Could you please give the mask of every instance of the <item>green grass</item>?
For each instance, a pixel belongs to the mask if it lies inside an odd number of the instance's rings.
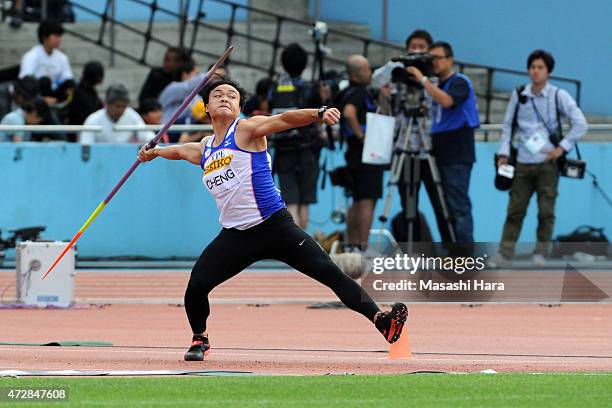
[[[429,374],[425,375],[375,376],[266,377],[262,376],[244,377],[101,378],[0,378],[0,388],[11,387],[69,387],[70,403],[11,403],[16,407],[61,407],[65,406],[130,407],[192,406],[245,407],[403,407],[407,406],[428,407],[483,407],[510,406],[557,407],[576,406],[581,407],[612,406],[612,375],[564,374],[531,375],[527,374],[459,375]],[[1,402],[0,407],[10,405]]]

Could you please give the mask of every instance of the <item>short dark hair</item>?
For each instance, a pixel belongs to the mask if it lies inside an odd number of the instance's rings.
[[[144,115],[150,112],[160,110],[162,109],[161,105],[156,99],[152,98],[144,98],[140,103],[138,110],[139,114]]]
[[[442,41],[439,41],[432,43],[429,47],[430,50],[436,48],[441,48],[445,51],[444,52],[447,57],[453,57],[454,55],[453,50],[450,44],[446,42]]]
[[[192,58],[188,58],[188,60],[187,60],[181,64],[177,70],[176,74],[179,79],[180,79],[183,74],[191,73],[195,68],[196,65],[195,62]]]
[[[429,32],[425,30],[421,29],[415,29],[406,39],[405,47],[408,48],[410,43],[413,39],[422,39],[426,41],[429,47],[433,43],[433,39]]]
[[[258,96],[267,96],[269,92],[272,88],[274,85],[274,80],[268,77],[266,78],[260,79],[256,84],[256,89],[255,94]]]
[[[38,96],[32,100],[25,103],[22,107],[24,111],[29,113],[34,112],[41,118],[41,123],[45,124],[49,124],[51,121],[51,111],[49,106],[43,98]]]
[[[296,77],[301,75],[305,69],[308,61],[308,55],[306,51],[299,44],[295,43],[291,43],[285,47],[281,54],[281,62],[284,69],[287,73],[293,77]]]
[[[239,104],[240,110],[242,110],[246,101],[246,93],[244,90],[237,82],[230,78],[226,78],[221,80],[211,82],[204,87],[200,94],[205,105],[207,105],[209,100],[210,93],[216,88],[221,85],[230,85],[238,91],[239,95]]]
[[[48,37],[53,34],[60,36],[64,35],[64,30],[60,22],[55,20],[45,20],[40,23],[38,27],[37,32],[38,39],[40,44],[42,44],[44,40]]]
[[[167,53],[171,53],[176,55],[178,60],[183,61],[187,61],[190,57],[188,52],[185,48],[179,47],[168,47],[166,51]]]
[[[537,59],[542,59],[548,70],[548,73],[552,73],[555,65],[555,60],[552,54],[542,49],[537,49],[530,54],[527,60],[527,69],[529,69],[533,61]]]
[[[93,85],[96,85],[102,83],[104,76],[105,70],[104,72],[104,67],[101,62],[97,61],[90,61],[83,67],[82,81],[85,81]]]
[[[32,99],[40,94],[40,83],[34,76],[28,75],[14,81],[13,84],[14,92],[22,97],[26,99]]]

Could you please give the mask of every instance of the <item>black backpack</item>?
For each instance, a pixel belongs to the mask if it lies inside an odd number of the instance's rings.
[[[553,241],[553,256],[558,257],[562,257],[568,255],[572,255],[576,252],[582,252],[597,256],[608,256],[609,248],[609,240],[603,232],[603,228],[597,228],[592,226],[584,225],[577,228],[569,234],[565,235],[558,235]]]

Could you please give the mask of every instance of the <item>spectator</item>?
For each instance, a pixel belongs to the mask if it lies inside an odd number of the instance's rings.
[[[54,21],[42,21],[39,26],[37,31],[39,44],[33,47],[25,53],[21,60],[19,78],[30,75],[45,82],[41,86],[42,95],[48,97],[47,103],[55,103],[57,99],[56,90],[66,81],[73,80],[73,76],[68,57],[63,53],[59,49],[64,31],[61,23]]]
[[[31,76],[26,76],[13,81],[13,98],[14,102],[18,107],[22,107],[26,103],[31,102],[35,98],[40,95],[39,81],[35,77]]]
[[[141,103],[138,109],[138,113],[140,114],[143,119],[145,124],[150,125],[160,125],[162,122],[162,118],[163,114],[160,103],[154,99],[144,99]]]
[[[74,15],[70,3],[66,0],[14,0],[12,7],[10,24],[12,28],[20,28],[24,21],[40,21],[42,16],[46,16],[47,19],[68,22],[74,22]],[[42,10],[44,6],[46,9]]]
[[[206,124],[210,125],[211,123],[209,115],[207,115],[206,107],[203,101],[200,98],[192,107],[191,111],[194,124]],[[212,130],[200,130],[191,133],[187,132],[182,132],[179,138],[178,143],[182,144],[187,143],[196,142],[200,142],[204,137],[209,136],[213,134]]]
[[[473,221],[471,211],[471,202],[468,194],[471,171],[475,158],[474,129],[480,125],[479,116],[474,89],[468,77],[453,71],[454,60],[452,48],[447,42],[435,42],[429,47],[429,52],[433,59],[433,71],[440,84],[435,84],[416,67],[407,67],[407,71],[420,83],[432,98],[432,153],[437,162],[448,206],[453,219],[453,225],[457,242],[465,244],[473,244]]]
[[[188,95],[203,77],[193,59],[190,59],[178,68],[177,72],[178,80],[170,83],[164,88],[159,97],[159,101],[162,107],[163,115],[162,122],[166,123],[172,115]],[[184,120],[190,110],[186,110],[179,119]],[[196,101],[195,98],[190,104],[190,109]]]
[[[376,111],[375,99],[368,89],[372,72],[368,60],[360,55],[352,55],[347,60],[347,71],[350,83],[348,87],[344,89],[338,99],[342,108],[343,116],[341,120],[341,135],[347,141],[346,161],[352,184],[348,189],[352,195],[353,201],[347,216],[348,250],[363,250],[362,246],[367,244],[373,219],[374,210],[377,199],[382,198],[382,189],[383,167],[365,164],[361,162],[366,125],[366,113]]]
[[[558,194],[558,182],[559,174],[557,161],[574,147],[577,141],[586,133],[587,124],[583,114],[571,96],[564,90],[556,87],[547,81],[554,68],[555,60],[551,54],[543,50],[534,50],[527,59],[527,68],[532,83],[524,87],[520,96],[514,91],[506,111],[500,142],[498,165],[507,164],[509,160],[514,117],[516,117],[519,140],[514,174],[502,237],[501,256],[508,258],[512,256],[514,251],[514,244],[518,239],[529,202],[534,191],[537,195],[538,213],[537,240],[538,244],[533,257],[534,263],[539,264],[543,263],[554,228],[556,199]],[[571,125],[571,131],[561,139],[559,125],[564,118],[569,118]],[[528,139],[541,138],[543,147],[529,149]],[[557,118],[557,112],[562,116]]]
[[[318,126],[314,124],[309,126],[289,130],[273,135],[274,149],[273,172],[277,173],[282,197],[296,224],[303,229],[307,228],[309,213],[309,205],[317,202],[317,183],[319,171],[319,157],[321,146]],[[293,43],[286,46],[281,55],[281,61],[286,74],[279,79],[277,86],[273,87],[270,95],[269,106],[272,114],[279,114],[288,110],[318,107],[322,104],[316,102],[315,89],[312,84],[304,81],[301,76],[307,64],[308,58],[306,51],[297,43]]]
[[[190,59],[179,68],[177,72],[180,80],[171,82],[162,92],[159,98],[162,107],[163,115],[162,122],[166,123],[193,89],[203,78],[206,73],[201,73],[193,59]],[[190,113],[200,98],[194,98],[190,103],[185,111],[176,121],[176,123],[185,123],[191,121]],[[217,79],[223,79],[227,74],[227,69],[224,67],[220,67],[213,75],[217,75]],[[180,132],[169,132],[170,142],[175,144],[180,138]]]
[[[211,80],[213,81],[220,80],[228,79],[230,74],[228,66],[223,64],[222,66],[221,64],[213,74],[213,78]],[[212,65],[209,65],[208,70],[210,70],[213,68],[214,64],[210,64]]]
[[[255,94],[246,101],[243,113],[247,116],[265,115],[266,116],[270,115],[270,108],[268,99],[270,91],[274,85],[274,81],[269,78],[264,78],[257,81]]]
[[[166,86],[172,82],[178,79],[177,72],[180,66],[189,60],[189,57],[187,53],[184,49],[176,47],[170,47],[165,51],[162,67],[158,67],[151,69],[141,89],[138,99],[140,104],[145,99],[157,99]]]
[[[52,118],[51,112],[49,107],[42,97],[35,97],[34,99],[26,101],[20,107],[4,116],[0,122],[1,125],[16,125],[20,126],[27,125],[55,124]],[[42,141],[51,140],[60,140],[64,139],[64,134],[47,134],[35,133],[34,135],[30,132],[25,131],[23,132],[0,132],[0,141],[17,142]]]
[[[31,118],[26,121],[24,107],[25,105],[31,106],[33,101],[39,94],[39,84],[37,79],[32,76],[28,76],[15,80],[12,84],[12,99],[16,108],[2,116],[1,124],[7,125],[39,124]],[[30,141],[31,137],[30,132],[0,132],[0,141]]]
[[[75,90],[74,95],[68,109],[68,114],[69,124],[74,125],[82,125],[87,117],[92,113],[102,108],[103,105],[95,87],[103,82],[104,76],[104,67],[99,61],[91,61],[86,64],[83,70],[82,79]]]
[[[95,125],[102,126],[102,132],[85,131],[81,132],[79,142],[83,144],[104,143],[116,143],[145,142],[151,139],[155,136],[153,132],[149,131],[116,131],[112,128],[117,125],[144,125],[144,121],[136,111],[128,106],[129,102],[129,95],[127,90],[123,85],[117,84],[109,87],[106,93],[105,102],[105,107],[89,115],[83,125]]]
[[[145,125],[162,125],[161,119],[162,120],[163,113],[161,109],[161,106],[157,100],[153,99],[144,99],[141,103],[138,109],[138,112],[144,121]],[[169,143],[169,138],[166,132],[162,137],[161,140],[164,143]]]

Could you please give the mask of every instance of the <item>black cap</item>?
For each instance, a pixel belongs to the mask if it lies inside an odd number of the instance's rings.
[[[513,179],[502,175],[496,174],[494,183],[496,188],[497,189],[501,191],[506,191],[510,189],[512,185]]]

